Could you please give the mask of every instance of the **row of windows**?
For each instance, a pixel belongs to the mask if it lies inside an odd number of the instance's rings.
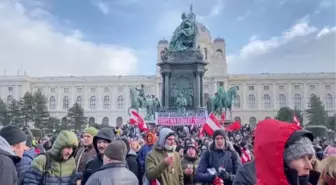
[[[119,117],[116,118],[116,125],[119,126],[123,125],[123,118],[119,116]],[[105,125],[109,125],[109,118],[107,117],[103,117],[101,124]],[[97,122],[96,121],[94,117],[90,117],[89,120],[89,124],[93,124]],[[63,124],[67,124],[69,121],[65,116],[63,119],[62,117],[61,123]]]
[[[89,99],[89,108],[92,109],[96,109],[96,107],[97,101],[96,96],[91,96]],[[124,109],[125,105],[124,99],[123,96],[118,96],[117,101],[117,108],[120,109]],[[110,109],[111,100],[109,96],[105,96],[103,100],[103,108],[106,109]],[[49,108],[52,109],[56,109],[56,100],[55,96],[51,96],[49,100]],[[65,96],[63,99],[63,109],[68,109],[69,107],[69,100],[68,96]],[[78,96],[76,99],[76,103],[80,105],[81,106],[83,106],[83,98],[82,96]]]
[[[333,98],[331,94],[326,94],[324,98],[324,104],[327,109],[332,109],[334,106]],[[272,107],[271,96],[267,94],[266,93],[263,97],[262,102],[263,100],[263,108],[266,109],[271,109]],[[294,99],[294,107],[298,109],[302,109],[303,107],[302,98],[299,94],[295,94]],[[250,94],[248,97],[247,104],[248,102],[248,108],[253,109],[257,107],[256,104],[256,99],[255,95]],[[284,94],[280,94],[278,100],[279,106],[281,107],[285,107],[287,106],[287,102],[286,97]],[[241,108],[240,97],[238,94],[234,100],[233,99],[233,104],[235,108]],[[309,95],[312,96],[313,96],[313,94]]]
[[[118,96],[117,101],[117,108],[120,109],[124,109],[125,105],[125,102],[123,96]],[[103,103],[104,109],[110,109],[110,107],[111,101],[109,96],[105,96],[103,100]],[[97,100],[95,96],[91,96],[89,100],[89,108],[91,109],[95,109],[96,107],[96,102]],[[55,96],[51,96],[49,99],[49,108],[52,109],[56,109],[56,98]],[[63,98],[63,104],[62,108],[64,109],[68,109],[70,105],[69,98],[70,97],[66,96],[64,97]],[[76,103],[80,105],[81,106],[83,106],[83,98],[82,96],[78,96],[76,99]],[[10,104],[13,100],[13,96],[9,95],[8,97],[7,95],[7,104]]]
[[[311,84],[310,86],[309,84],[309,88],[310,90],[314,90],[316,89],[316,85]],[[255,87],[256,86],[248,86],[248,88],[250,91],[254,91]],[[294,90],[300,90],[300,85],[294,85]],[[270,86],[263,86],[263,89],[266,91],[270,90]],[[325,89],[327,90],[331,90],[331,85],[325,85]],[[286,88],[282,85],[278,86],[279,90],[283,90]]]

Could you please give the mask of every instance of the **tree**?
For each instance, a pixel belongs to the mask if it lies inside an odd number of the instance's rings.
[[[328,117],[327,126],[327,128],[332,129],[330,130],[336,131],[336,114],[335,114],[332,116]]]
[[[54,131],[59,132],[61,129],[61,122],[58,118],[52,117],[51,116],[48,120],[46,128],[48,134],[49,133],[53,133]]]
[[[33,110],[34,104],[34,97],[31,92],[26,92],[22,98],[21,97],[20,104],[20,108],[23,120],[25,125],[27,125],[28,122],[33,121],[34,115],[34,108]]]
[[[11,125],[20,126],[21,126],[23,122],[22,119],[22,115],[20,109],[20,105],[18,101],[14,100],[12,100],[12,101],[8,106],[8,114],[10,122]]]
[[[47,106],[47,99],[42,93],[38,91],[33,94],[33,102],[34,100],[33,111],[34,113],[33,120],[35,123],[35,127],[40,129],[45,128],[45,126],[49,118],[49,112]]]
[[[328,115],[320,98],[315,95],[310,96],[309,107],[306,111],[308,120],[308,125],[326,125],[328,119]]]
[[[1,99],[0,100],[0,125],[1,123],[4,127],[5,126],[9,125],[11,120],[10,121],[9,111],[7,106],[5,102]]]
[[[286,122],[292,123],[294,122],[293,118],[294,120],[294,115],[299,119],[301,126],[303,123],[303,116],[302,111],[295,109],[296,110],[291,109],[288,107],[283,107],[278,110],[277,115],[275,118],[275,119]]]
[[[72,107],[68,109],[67,117],[70,121],[69,126],[75,130],[75,131],[83,129],[86,126],[87,122],[87,117],[84,116],[84,110],[79,104],[75,103]]]

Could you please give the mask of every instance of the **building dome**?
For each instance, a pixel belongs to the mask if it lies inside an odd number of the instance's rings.
[[[168,41],[165,39],[163,39],[159,41],[158,44],[168,44]]]
[[[222,38],[219,37],[215,39],[214,42],[215,43],[225,42],[226,41]]]
[[[211,43],[212,41],[210,33],[208,29],[204,24],[197,22],[196,25],[197,23],[198,33],[197,40],[203,42]]]

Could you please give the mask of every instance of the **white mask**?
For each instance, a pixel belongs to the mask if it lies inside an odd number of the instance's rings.
[[[164,148],[169,151],[172,151],[174,148],[174,146],[171,146],[166,144],[165,146],[164,144]]]

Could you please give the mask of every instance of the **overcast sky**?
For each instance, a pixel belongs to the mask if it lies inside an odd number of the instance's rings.
[[[329,0],[191,0],[55,0],[0,0],[0,74],[15,75],[19,69],[26,70],[29,76],[109,75],[155,75],[156,49],[158,40],[165,38],[169,40],[172,33],[180,21],[181,13],[189,10],[189,4],[193,3],[197,20],[207,26],[213,38],[220,37],[226,39],[229,73],[258,73],[267,72],[271,73],[302,72],[336,72],[335,44],[336,38],[335,15],[335,0]]]

